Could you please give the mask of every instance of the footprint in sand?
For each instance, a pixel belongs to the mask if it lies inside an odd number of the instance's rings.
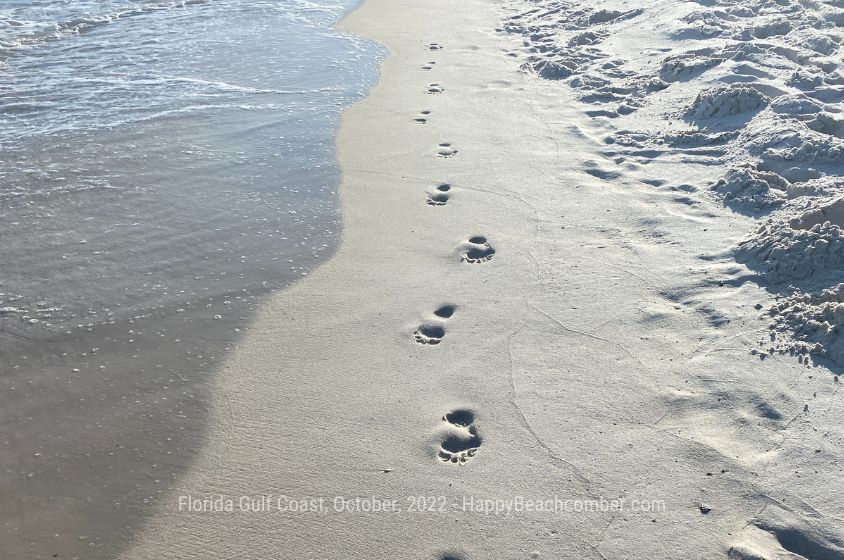
[[[434,192],[430,192],[426,193],[426,204],[433,206],[443,206],[449,201],[450,197],[451,185],[445,183],[437,186]]]
[[[428,71],[432,70],[434,65],[436,65],[436,61],[430,61],[426,63],[421,67],[422,72],[423,71]]]
[[[417,343],[427,345],[435,345],[441,343],[445,335],[445,320],[449,319],[454,313],[457,308],[453,305],[445,305],[440,307],[433,312],[434,317],[420,325],[414,333],[414,338]]]
[[[443,462],[449,463],[462,464],[475,455],[481,445],[482,441],[475,424],[475,415],[471,410],[461,408],[450,411],[442,417],[446,425],[438,453],[438,458]]]
[[[415,331],[414,336],[416,342],[420,344],[433,345],[439,344],[445,336],[445,330],[443,326],[434,324],[423,324]]]
[[[428,50],[433,51],[437,51],[442,49],[443,48],[441,44],[435,43],[429,43],[427,46]]]
[[[437,149],[437,154],[439,157],[448,158],[454,157],[457,154],[457,150],[448,143],[440,143]]]
[[[444,92],[445,91],[443,87],[439,84],[435,83],[429,85],[428,90],[427,88],[426,93],[431,94],[440,94]]]
[[[457,308],[453,305],[444,305],[435,310],[434,313],[435,316],[443,319],[447,319],[451,317],[454,313]]]
[[[496,252],[485,236],[473,236],[461,245],[462,261],[472,264],[477,264],[486,262],[491,260]]]
[[[420,124],[426,124],[427,122],[428,117],[431,113],[431,111],[429,110],[422,110],[424,111],[420,111],[419,116],[418,116],[413,120],[416,122]]]

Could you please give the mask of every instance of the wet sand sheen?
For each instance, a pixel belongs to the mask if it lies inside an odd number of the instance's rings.
[[[333,139],[342,107],[360,97],[375,78],[378,47],[330,28],[344,6],[308,4],[303,14],[293,14],[296,2],[256,20],[269,7],[232,3],[218,7],[194,3],[188,7],[147,11],[132,18],[116,18],[75,37],[72,32],[5,55],[4,73],[16,78],[16,88],[0,104],[5,115],[12,96],[45,96],[57,88],[66,102],[57,119],[31,111],[4,122],[0,234],[4,240],[0,258],[15,265],[4,268],[0,282],[0,473],[0,541],[9,558],[116,558],[157,502],[167,495],[206,441],[210,383],[223,360],[249,328],[255,311],[271,293],[300,279],[333,252],[339,232]],[[283,60],[287,49],[321,58],[326,68],[299,68],[300,62]],[[145,42],[160,32],[167,36],[147,45],[144,61],[127,62],[140,36]],[[263,82],[263,90],[203,79],[215,74],[239,83]],[[301,87],[298,93],[271,87],[276,80]],[[190,65],[213,54],[215,64],[200,70]],[[250,62],[237,67],[236,59],[251,43]],[[189,45],[193,58],[179,61],[178,53]],[[96,111],[83,101],[96,96]],[[181,41],[173,26],[190,36]],[[343,71],[327,69],[342,60]],[[48,78],[39,64],[53,68]],[[125,62],[127,74],[114,74]],[[107,9],[107,2],[87,7]]]
[[[366,100],[346,111],[337,144],[343,175],[343,240],[336,255],[306,279],[268,301],[242,344],[231,354],[213,387],[208,444],[137,538],[126,558],[231,556],[247,551],[258,558],[398,558],[411,559],[556,558],[726,558],[740,532],[745,546],[839,558],[820,535],[834,523],[812,505],[832,506],[822,489],[837,484],[835,438],[814,429],[818,423],[835,431],[842,423],[831,378],[807,374],[803,365],[773,357],[762,362],[749,354],[748,334],[762,328],[749,309],[768,297],[757,285],[719,286],[710,275],[731,274],[730,263],[700,255],[722,255],[753,221],[705,200],[693,205],[631,184],[631,164],[603,157],[605,126],[580,109],[572,92],[519,70],[523,41],[495,31],[512,12],[479,0],[430,4],[404,0],[369,0],[343,24],[385,43],[391,50],[379,84]],[[229,514],[179,512],[178,496],[252,496],[327,497],[327,512],[233,512]],[[494,516],[466,508],[471,499],[511,499],[515,497],[584,501],[615,498],[667,507]],[[404,511],[396,514],[332,508],[332,497],[397,499]],[[434,497],[435,510],[412,511],[412,497]],[[666,168],[675,181],[689,175],[688,168]],[[731,320],[722,321],[706,307],[713,302]],[[811,420],[801,412],[811,395]],[[795,467],[813,475],[794,477]]]
[[[677,185],[716,180],[717,168],[688,168],[687,163],[609,154],[604,138],[614,130],[568,89],[518,69],[534,53],[524,39],[494,31],[525,6],[504,7],[479,0],[448,1],[440,6],[406,0],[369,0],[343,24],[390,46],[381,81],[368,98],[344,113],[337,154],[343,169],[343,239],[336,255],[303,281],[268,299],[209,387],[209,430],[195,459],[134,535],[124,558],[378,558],[479,560],[485,558],[842,558],[836,519],[843,420],[832,375],[775,354],[762,361],[749,353],[766,329],[755,308],[772,300],[758,284],[734,281],[743,274],[728,252],[755,222]],[[327,497],[327,512],[180,512],[180,498],[264,496]],[[489,516],[471,504],[518,498],[589,503],[619,499],[639,505],[620,512],[595,508]],[[355,498],[397,500],[401,513],[354,509]],[[621,14],[598,10],[576,22],[603,26]],[[412,509],[419,496],[433,498],[433,509]],[[681,22],[679,15],[655,3],[654,13]]]

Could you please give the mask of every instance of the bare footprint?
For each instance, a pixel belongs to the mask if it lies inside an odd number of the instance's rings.
[[[423,324],[414,332],[414,338],[418,344],[433,345],[439,344],[443,339],[445,335],[445,330],[443,326],[434,324]]]
[[[450,318],[456,310],[456,306],[448,304],[440,307],[435,310],[432,317],[417,328],[413,335],[416,342],[425,345],[434,345],[438,344],[442,341],[446,334],[445,325],[446,320]]]
[[[443,87],[439,84],[435,83],[429,85],[428,90],[427,88],[426,93],[431,94],[440,94],[444,92],[445,91]]]
[[[435,310],[434,313],[435,316],[444,319],[448,319],[453,315],[456,310],[456,306],[452,305],[444,305]]]
[[[420,111],[419,116],[414,119],[414,121],[420,124],[426,124],[427,122],[428,117],[431,113],[431,111],[429,110],[422,110],[424,111]]]
[[[477,264],[487,262],[491,260],[496,252],[485,236],[473,236],[462,244],[462,261],[472,264]]]
[[[469,427],[473,425],[475,420],[474,414],[471,410],[465,409],[456,409],[449,412],[444,415],[443,420],[453,425],[463,427]]]
[[[450,197],[451,185],[443,183],[437,186],[434,192],[430,192],[426,193],[427,198],[426,203],[432,206],[442,206],[448,203]]]
[[[447,424],[438,453],[438,457],[442,462],[459,464],[463,464],[475,455],[481,445],[482,441],[475,424],[475,414],[469,409],[460,408],[450,411],[443,416],[443,421]]]
[[[437,154],[439,157],[448,158],[454,157],[457,154],[457,150],[453,147],[452,147],[450,143],[442,143],[438,145]]]

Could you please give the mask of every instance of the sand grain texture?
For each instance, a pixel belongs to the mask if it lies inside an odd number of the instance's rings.
[[[647,188],[601,158],[606,127],[582,111],[574,92],[519,70],[520,38],[495,31],[506,14],[504,5],[476,0],[436,2],[368,0],[343,25],[390,47],[381,82],[364,102],[346,111],[339,137],[344,225],[342,245],[334,258],[298,284],[273,298],[216,379],[209,444],[124,557],[128,559],[165,558],[595,558],[844,558],[840,529],[842,414],[833,376],[777,355],[761,360],[748,352],[765,328],[753,306],[772,297],[753,284],[733,282],[738,266],[725,252],[744,237],[754,221],[706,198],[687,204],[683,192]],[[178,495],[394,496],[406,510],[406,496],[444,496],[462,505],[463,496],[487,499],[534,498],[665,500],[665,512],[486,515],[449,508],[442,512],[382,514],[181,513],[175,510]]]

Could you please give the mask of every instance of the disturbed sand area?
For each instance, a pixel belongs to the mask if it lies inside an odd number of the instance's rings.
[[[650,186],[685,191],[688,205],[703,197],[718,200],[733,211],[758,219],[756,227],[735,249],[735,258],[755,274],[753,280],[784,299],[766,310],[771,318],[772,339],[761,344],[760,352],[797,354],[804,363],[814,361],[844,363],[839,325],[844,321],[841,278],[844,247],[841,190],[844,179],[844,119],[844,77],[840,52],[844,14],[838,1],[704,0],[680,3],[669,0],[657,0],[634,6],[615,0],[578,3],[551,0],[512,3],[513,12],[501,28],[522,36],[527,58],[521,67],[572,91],[589,115],[613,125],[601,141],[607,145],[602,163],[591,160],[588,173],[608,179],[619,174],[622,162],[629,178]],[[681,163],[694,174],[664,178],[643,168],[665,160]],[[714,171],[719,179],[706,177]]]
[[[591,116],[574,90],[519,69],[532,53],[519,36],[494,30],[519,8],[473,0],[432,5],[410,1],[367,0],[343,25],[390,47],[380,84],[364,102],[346,111],[337,144],[343,172],[344,239],[335,257],[308,278],[270,301],[223,368],[214,387],[208,443],[167,500],[161,502],[123,558],[575,558],[844,558],[840,522],[843,417],[834,373],[786,355],[751,355],[769,329],[765,313],[773,299],[734,258],[732,250],[758,226],[756,220],[682,185],[717,182],[724,169],[716,165],[690,167],[686,158],[654,158],[647,164],[626,154],[607,154],[606,136],[617,131],[612,119]],[[403,512],[305,512],[178,512],[178,496],[256,496],[271,494],[298,498],[322,496],[396,498]],[[465,498],[507,500],[517,498],[663,500],[665,510],[489,515],[465,510]],[[411,496],[444,497],[430,512],[408,511]]]

